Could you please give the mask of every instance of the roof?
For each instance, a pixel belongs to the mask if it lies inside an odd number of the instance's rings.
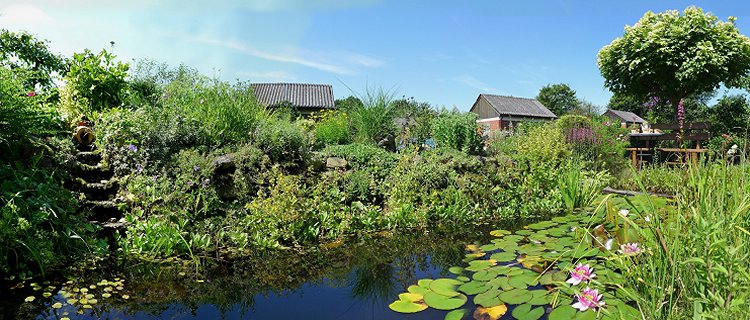
[[[259,102],[268,106],[272,106],[280,103],[284,101],[288,101],[298,108],[315,108],[319,109],[326,108],[334,108],[334,98],[331,85],[325,84],[286,83],[285,83],[255,83],[250,85],[253,89],[256,98]]]
[[[632,112],[609,109],[603,115],[612,117],[613,116],[614,116],[626,122],[643,123],[647,123],[647,121]]]
[[[538,101],[534,99],[506,96],[487,94],[480,94],[476,102],[483,98],[491,105],[496,112],[498,116],[509,115],[530,117],[543,118],[556,118],[556,115]],[[475,107],[477,104],[475,101]]]

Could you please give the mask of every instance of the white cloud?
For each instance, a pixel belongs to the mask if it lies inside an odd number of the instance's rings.
[[[53,19],[45,12],[37,6],[26,4],[11,4],[0,9],[0,24],[8,26],[15,26],[26,27],[33,26],[37,27],[42,26],[47,26],[53,24]]]
[[[259,82],[263,81],[272,82],[276,82],[295,81],[299,78],[297,76],[286,71],[280,70],[275,71],[261,72],[238,72],[237,75],[243,77],[247,77],[249,81],[254,82]]]
[[[474,88],[483,92],[497,94],[508,94],[496,88],[490,86],[486,83],[470,75],[464,74],[453,78],[453,80],[460,82],[470,87]]]

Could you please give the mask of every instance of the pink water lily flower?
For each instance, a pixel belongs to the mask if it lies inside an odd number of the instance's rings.
[[[619,248],[618,252],[625,255],[636,255],[642,252],[644,250],[640,247],[639,247],[638,243],[626,243],[620,245],[620,250]]]
[[[571,278],[565,282],[572,284],[571,285],[575,286],[584,281],[588,282],[588,281],[597,276],[593,273],[593,269],[589,264],[584,265],[579,263],[576,267],[571,273]]]
[[[577,294],[576,297],[578,301],[571,306],[581,311],[585,311],[589,309],[596,309],[605,306],[605,302],[601,301],[602,300],[602,296],[597,289],[591,289],[588,287],[582,290],[581,294]]]

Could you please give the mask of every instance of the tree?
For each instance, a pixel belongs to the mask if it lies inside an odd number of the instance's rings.
[[[710,13],[705,13],[698,7],[688,7],[683,13],[673,10],[656,14],[649,11],[633,26],[626,26],[624,35],[605,46],[599,51],[597,64],[605,81],[605,87],[616,93],[623,93],[637,97],[660,97],[662,101],[669,101],[676,118],[678,102],[685,97],[715,90],[722,84],[727,87],[746,87],[750,68],[750,39],[740,34],[735,25],[736,18],[730,17],[725,23]]]
[[[60,56],[50,52],[46,40],[38,40],[30,34],[22,31],[14,33],[4,29],[0,29],[0,65],[10,68],[11,70],[20,69],[28,70],[32,72],[25,80],[25,85],[32,88],[38,85],[45,87],[49,86],[53,84],[52,75],[54,73],[64,74],[66,67],[64,59]]]
[[[93,53],[87,49],[82,53],[75,53],[70,65],[70,69],[65,79],[77,98],[83,98],[93,110],[101,110],[105,108],[111,108],[121,105],[124,92],[127,87],[126,77],[128,76],[129,65],[125,63],[115,61],[115,56],[103,49],[98,55]]]
[[[746,132],[748,125],[750,113],[750,106],[745,95],[731,95],[722,97],[709,111],[714,135],[725,134],[735,134],[740,135]]]
[[[575,108],[579,105],[579,101],[576,97],[576,92],[566,84],[561,83],[559,84],[548,85],[541,88],[536,98],[541,103],[556,115],[560,116]]]

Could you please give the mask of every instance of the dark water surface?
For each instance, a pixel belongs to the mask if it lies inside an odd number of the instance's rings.
[[[416,314],[406,315],[391,311],[388,307],[409,286],[424,278],[453,277],[447,270],[451,266],[462,265],[465,244],[489,242],[489,230],[498,228],[515,229],[507,225],[448,232],[435,232],[373,238],[356,243],[319,247],[303,251],[293,250],[261,252],[231,261],[219,260],[199,268],[185,261],[186,268],[173,261],[154,263],[135,263],[113,262],[92,270],[71,272],[66,279],[45,284],[41,281],[35,291],[27,281],[23,288],[5,289],[0,307],[0,319],[129,319],[442,319],[447,312],[430,309]],[[70,304],[60,290],[71,292],[77,288],[87,288],[96,285],[89,292],[98,302],[85,310],[80,303]],[[110,283],[117,277],[121,279],[120,289]],[[105,287],[110,287],[111,297],[104,298]],[[23,300],[30,295],[36,296],[34,301],[27,303]],[[42,297],[45,291],[52,293],[51,297]],[[52,306],[58,302],[63,306],[57,309]],[[466,307],[472,310],[471,299]],[[67,279],[75,282],[66,284]]]

